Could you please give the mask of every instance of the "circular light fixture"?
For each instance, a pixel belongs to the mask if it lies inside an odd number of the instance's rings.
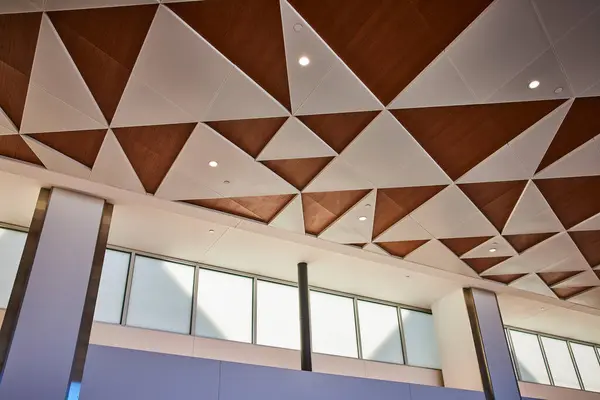
[[[367,219],[367,217],[365,216],[362,216],[358,217],[358,220],[361,221],[366,221]]]
[[[535,88],[539,87],[540,83],[538,80],[534,80],[530,82],[529,81],[528,87],[531,89],[537,89]]]
[[[223,181],[223,184],[227,184],[226,185],[230,183],[230,181],[228,180]]]
[[[304,56],[301,56],[298,61],[301,66],[306,66],[310,64],[310,59],[308,57]]]
[[[298,23],[294,25],[293,28],[295,32],[299,32],[303,29],[303,25],[299,23]]]
[[[563,87],[557,87],[554,91],[555,94],[558,94],[562,92],[563,91]]]
[[[489,251],[491,253],[495,253],[497,250],[497,248],[490,248]]]
[[[371,207],[371,204],[365,204],[366,209],[367,208]]]
[[[211,228],[208,232],[211,234],[214,234],[215,231],[212,229]]]
[[[211,161],[207,164],[211,167],[214,168],[218,166],[218,162],[216,161]]]

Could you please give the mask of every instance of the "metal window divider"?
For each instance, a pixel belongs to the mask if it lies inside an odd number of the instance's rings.
[[[550,385],[555,386],[554,381],[549,365],[546,354],[545,349],[542,342],[541,337],[539,334],[536,335],[540,349],[545,366],[547,374],[549,379]]]
[[[360,328],[360,324],[358,310],[358,301],[356,297],[353,297],[353,305],[355,324],[355,331],[357,342],[357,353],[358,359],[363,359],[362,342]]]
[[[509,350],[511,357],[511,361],[512,361],[516,376],[519,381],[521,380],[520,371],[518,367],[516,354],[512,340],[512,338],[511,333],[510,335],[511,330],[510,328],[506,328],[506,333]]]
[[[127,324],[127,320],[131,293],[133,277],[136,254],[137,253],[131,250],[129,259],[128,272],[126,281],[124,297],[122,311],[121,320],[120,324],[124,326]]]
[[[251,343],[257,344],[257,295],[258,279],[255,277],[253,277],[252,298],[252,324]]]
[[[578,381],[581,390],[585,390],[583,380],[582,380],[580,372],[571,346],[571,342],[567,340],[565,340],[574,368]]]
[[[194,267],[194,276],[192,298],[192,305],[190,321],[190,335],[196,336],[196,330],[197,308],[198,292],[199,284],[198,286],[199,275],[199,271],[200,267],[197,263]]]
[[[398,322],[398,326],[400,333],[402,352],[403,360],[403,364],[405,365],[409,365],[407,352],[406,341],[403,323],[402,316],[402,308],[400,307],[396,307],[397,313]]]

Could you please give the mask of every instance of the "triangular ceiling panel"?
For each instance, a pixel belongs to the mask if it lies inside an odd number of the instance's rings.
[[[272,220],[268,225],[278,228],[302,234],[304,234],[304,224],[301,195],[296,195],[296,197],[285,206]]]
[[[509,286],[519,289],[551,297],[557,297],[552,291],[537,274],[530,274],[509,284]]]
[[[76,161],[90,168],[92,168],[102,145],[107,131],[105,128],[100,130],[67,132],[41,133],[29,135],[34,139]]]
[[[581,271],[554,271],[546,272],[543,271],[536,274],[547,286],[551,286],[559,284],[561,282],[581,273]]]
[[[354,243],[366,243],[370,242],[372,233],[373,225],[374,206],[376,198],[375,190],[371,192],[334,222],[323,231],[319,236],[319,238],[339,243],[349,244]]]
[[[596,117],[600,111],[600,97],[591,97],[587,98],[579,98],[575,100],[550,146],[547,151],[538,168],[538,172],[542,170],[559,159],[600,133],[600,120]]]
[[[16,127],[13,123],[4,112],[0,107],[0,134],[13,134],[18,133],[18,131]]]
[[[29,12],[42,11],[44,4],[44,0],[31,0],[27,1],[17,0],[4,0],[0,5],[0,13],[14,13]]]
[[[305,192],[339,191],[361,189],[369,189],[374,188],[374,184],[369,181],[340,157],[335,157],[311,183],[306,187]]]
[[[302,199],[305,227],[306,232],[314,235],[318,235],[367,195],[370,190],[352,190],[350,191],[324,192],[316,193],[302,193]]]
[[[16,127],[20,127],[27,94],[28,87],[38,36],[42,13],[25,13],[23,14],[6,14],[0,15],[0,108]]]
[[[196,123],[165,125],[119,128],[112,129],[114,133],[147,192],[154,194],[173,163],[194,129]]]
[[[463,261],[468,264],[471,269],[477,273],[481,274],[487,271],[493,267],[509,259],[510,257],[505,256],[503,257],[496,257],[474,258],[463,258]]]
[[[254,0],[249,2],[244,0],[222,0],[218,1],[208,1],[177,3],[168,5],[174,12],[208,41],[219,51],[240,68],[284,106],[289,110],[290,102],[280,7],[278,0]]]
[[[509,285],[513,283],[527,275],[528,274],[504,274],[500,275],[487,275],[482,277],[485,279],[490,280],[507,285]]]
[[[562,300],[569,300],[573,297],[583,295],[589,291],[595,288],[594,286],[582,286],[580,287],[568,287],[552,288],[553,292]]]
[[[109,130],[106,134],[101,148],[96,158],[90,177],[91,180],[112,186],[140,193],[146,193],[144,188],[113,132]]]
[[[38,157],[25,142],[21,135],[0,135],[0,156],[22,161],[44,167],[44,166]]]
[[[600,266],[600,229],[595,231],[587,231],[569,232],[569,234],[591,267],[595,267]]]
[[[465,262],[457,257],[454,253],[441,243],[438,240],[432,239],[409,254],[406,258],[407,261],[414,262],[443,270],[468,276],[476,277],[477,275]]]
[[[285,195],[258,196],[248,197],[226,198],[195,200],[187,200],[186,202],[192,204],[231,214],[266,223],[270,223],[280,211],[293,199],[294,195],[289,194]]]
[[[492,104],[393,110],[392,112],[402,124],[437,162],[452,179],[457,179],[530,127],[561,104],[559,100]],[[486,132],[486,140],[481,140],[481,132]],[[436,121],[435,125],[430,123]]]
[[[206,124],[254,158],[256,158],[286,121],[286,117],[278,117],[274,118],[262,118],[226,121],[218,121],[208,122]]]
[[[157,9],[157,5],[132,6],[64,11],[52,12],[48,14],[53,24],[88,86],[106,120],[111,121],[131,73],[141,48]]]
[[[600,230],[600,213],[582,222],[571,229],[573,231],[599,230]]]
[[[554,286],[554,288],[564,288],[583,287],[600,286],[600,280],[598,276],[591,270],[586,270],[588,271],[583,271],[576,275],[570,278],[564,280]]]
[[[568,300],[571,302],[587,306],[589,307],[600,308],[600,288],[594,288],[572,297]]]
[[[441,239],[440,242],[444,244],[448,248],[459,257],[473,249],[489,240],[492,237],[486,236],[482,237],[473,237],[457,238]]]
[[[257,160],[274,160],[304,158],[329,157],[337,155],[326,143],[309,129],[295,117],[289,117],[276,134],[268,143],[259,155]]]
[[[408,215],[393,225],[378,236],[374,237],[376,242],[390,242],[412,240],[423,240],[432,238],[432,236],[412,218]]]
[[[47,169],[53,171],[68,175],[84,178],[89,178],[91,171],[89,168],[42,143],[36,141],[27,136],[23,136],[23,138],[27,144],[39,158]]]
[[[424,240],[397,241],[393,242],[380,242],[376,244],[383,249],[388,253],[395,256],[404,258],[425,244],[430,240],[428,239]]]
[[[541,233],[558,232],[564,229],[561,223],[554,212],[550,207],[548,203],[537,187],[534,182],[530,181],[523,192],[502,232],[504,235],[511,235],[535,233]]]
[[[504,235],[504,237],[517,252],[521,253],[530,248],[534,246],[555,235],[557,233],[534,233],[530,234],[526,234]]]
[[[425,186],[421,187],[391,188],[378,190],[375,211],[373,233],[373,237],[376,238],[391,227],[441,191],[445,186]],[[393,241],[388,238],[387,241]]]
[[[587,176],[600,175],[600,139],[596,137],[585,143],[549,166],[536,175],[536,178],[559,178],[566,177]]]
[[[299,190],[303,190],[318,173],[322,171],[333,158],[334,157],[319,157],[317,158],[307,158],[295,159],[279,160],[263,161],[262,163],[274,172]]]
[[[93,8],[115,6],[135,5],[142,4],[156,4],[158,0],[28,0],[32,2],[44,2],[44,6],[46,11],[55,10],[62,10],[86,8]]]
[[[334,150],[340,153],[365,129],[378,114],[376,110],[375,111],[361,112],[331,114],[313,115],[300,116],[299,119],[314,132]]]
[[[374,253],[382,255],[390,255],[386,251],[377,245],[373,243],[368,243],[362,248],[365,250]]]
[[[459,185],[460,188],[493,224],[498,231],[502,231],[523,191],[528,181],[510,181],[508,182],[493,182],[466,184]]]
[[[517,255],[517,253],[513,247],[501,236],[497,236],[487,240],[469,251],[463,254],[461,258],[465,259],[468,258],[479,258],[502,257],[509,257]]]

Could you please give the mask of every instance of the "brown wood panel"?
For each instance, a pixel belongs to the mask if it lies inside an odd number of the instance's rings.
[[[580,273],[582,271],[561,271],[557,272],[541,272],[537,274],[549,287],[563,281]]]
[[[38,141],[56,150],[86,166],[92,169],[107,132],[106,128],[99,130],[73,131],[49,133],[39,133],[29,135]]]
[[[429,239],[424,240],[397,241],[393,242],[380,242],[376,244],[392,255],[399,257],[405,257],[429,241]]]
[[[284,43],[279,0],[207,0],[198,2],[183,2],[168,5],[174,12],[212,44],[216,48],[260,85],[290,111],[290,101]]]
[[[206,124],[254,158],[256,158],[267,144],[287,120],[287,117],[275,117],[271,118],[263,118],[236,120],[206,122]]]
[[[552,291],[561,299],[566,300],[577,295],[592,289],[596,287],[591,286],[587,286],[585,287],[575,287],[557,288],[553,288]]]
[[[476,247],[483,243],[492,238],[491,236],[489,237],[475,237],[457,238],[439,239],[441,242],[459,257]]]
[[[373,231],[373,238],[375,238],[437,194],[446,187],[443,184],[436,186],[411,187],[399,188],[378,189],[377,194]]]
[[[469,265],[476,273],[480,274],[484,272],[494,266],[510,258],[511,257],[489,257],[485,258],[466,258],[462,260]]]
[[[565,228],[569,229],[579,223],[600,212],[600,176],[592,176],[588,177],[562,178],[553,179],[535,180],[535,183]]]
[[[570,109],[544,156],[537,170],[540,171],[591,139],[600,133],[600,106],[600,97],[576,98]]]
[[[337,219],[368,194],[371,190],[350,190],[348,191],[302,193],[302,199],[305,227],[306,232],[313,235],[318,235],[323,231]]]
[[[508,182],[494,182],[463,184],[458,186],[501,233],[528,181],[510,181]]]
[[[286,195],[254,196],[248,197],[224,198],[210,199],[188,200],[186,202],[192,204],[215,210],[258,221],[268,223],[294,198],[295,194],[288,194]]]
[[[483,276],[482,278],[505,284],[507,285],[520,278],[528,274],[504,274],[502,275],[493,275]]]
[[[600,266],[600,229],[595,231],[585,231],[569,232],[569,234],[591,267]],[[596,200],[600,202],[600,198]]]
[[[378,114],[378,111],[368,111],[366,112],[359,112],[298,116],[298,119],[314,132],[334,150],[339,154],[363,131]]]
[[[503,236],[519,254],[531,247],[555,235],[557,233],[553,233],[542,233],[526,234],[504,235]]]
[[[22,14],[6,14],[0,15],[0,107],[18,128],[20,126],[37,42],[41,20],[42,13],[24,13]]]
[[[157,5],[132,6],[86,9],[80,10],[58,11],[48,13],[52,22],[105,117],[108,121],[112,119],[157,9]]]
[[[313,179],[316,175],[324,169],[334,157],[317,157],[315,158],[290,159],[263,161],[262,163],[282,178],[299,190],[303,190]]]
[[[443,0],[430,1],[431,6],[408,0],[291,0],[290,2],[317,32],[384,104],[390,103],[443,49],[487,7],[491,0],[474,0],[462,1],[459,7],[449,5]]]
[[[44,167],[43,163],[39,159],[26,143],[20,135],[0,135],[0,156],[2,156],[26,162]]]
[[[149,193],[154,194],[197,124],[195,123],[180,124],[133,127],[119,128],[113,128],[114,133],[145,189]]]
[[[563,100],[541,101],[440,107],[392,110],[392,113],[454,181],[527,129],[561,104]]]

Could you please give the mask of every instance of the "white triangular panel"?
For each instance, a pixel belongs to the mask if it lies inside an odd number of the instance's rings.
[[[596,286],[600,286],[600,280],[593,270],[588,270],[580,273],[557,284],[552,287],[556,288],[577,287]]]
[[[384,109],[382,105],[368,89],[352,72],[348,67],[339,60],[335,64],[298,110],[295,114],[302,115],[322,114],[378,110]]]
[[[156,4],[159,0],[45,0],[45,10],[65,10],[89,8],[110,7],[131,5],[152,4]],[[34,0],[39,2],[44,0]]]
[[[112,186],[140,193],[146,193],[144,188],[113,132],[109,130],[106,135],[93,167],[90,177],[91,180]]]
[[[365,250],[374,253],[384,255],[390,255],[386,251],[377,245],[373,243],[368,243],[362,248]]]
[[[577,295],[569,299],[568,301],[586,306],[600,309],[600,288],[596,288]]]
[[[48,16],[43,14],[30,80],[34,84],[42,88],[53,96],[79,111],[103,126],[108,125],[97,104],[70,55],[53,26]]]
[[[381,234],[373,241],[378,242],[406,241],[409,240],[423,240],[433,238],[430,234],[410,216],[406,216]]]
[[[47,169],[68,175],[84,178],[89,178],[91,170],[87,167],[42,143],[41,143],[24,135],[22,137],[27,144],[41,161]]]
[[[562,225],[535,184],[530,181],[523,192],[506,224],[502,233],[507,235],[516,234],[538,233],[551,232],[558,232],[563,230]]]
[[[366,196],[320,234],[319,238],[339,243],[349,244],[354,243],[367,243],[371,241],[376,197],[376,192],[374,189]],[[367,219],[363,221],[359,220],[360,217],[366,217]]]
[[[295,117],[289,117],[276,134],[268,143],[257,158],[260,161],[267,160],[290,159],[320,157],[335,156],[337,153],[332,149],[320,138]]]
[[[518,159],[514,147],[509,143],[501,148],[458,179],[457,183],[489,182],[519,180],[528,178],[527,172]]]
[[[442,53],[424,70],[389,104],[388,109],[395,109],[459,105],[472,104],[477,102],[474,95],[467,86],[445,53]]]
[[[151,125],[160,125],[191,122],[197,122],[194,118],[183,110],[137,78],[133,74],[129,80],[122,96],[111,123],[112,127],[142,126]]]
[[[597,137],[582,145],[546,168],[536,175],[536,178],[558,178],[584,176],[600,175],[600,139]]]
[[[313,192],[336,191],[363,189],[373,189],[375,185],[363,177],[349,165],[338,157],[337,157],[325,167],[321,173],[317,175],[309,185],[305,188],[304,192]]]
[[[18,13],[29,12],[42,11],[44,3],[44,0],[2,0],[0,3],[0,14],[9,13]]]
[[[289,203],[285,207],[268,225],[278,228],[302,234],[305,233],[303,213],[301,197],[299,194]]]
[[[596,230],[600,230],[600,213],[582,222],[569,230],[573,231],[577,231]]]
[[[33,133],[100,129],[106,128],[106,126],[91,118],[59,99],[53,96],[37,85],[30,83],[25,105],[21,127],[21,133]]]
[[[460,274],[470,276],[476,277],[477,275],[468,265],[461,260],[449,249],[436,239],[432,239],[409,254],[405,259],[409,261]]]
[[[0,107],[0,135],[3,134],[11,134],[18,133],[17,129],[16,128],[10,119]]]
[[[263,89],[237,68],[232,68],[231,73],[217,94],[208,111],[202,120],[209,121],[228,120],[270,117],[279,117],[289,115],[286,109]]]
[[[583,97],[593,97],[600,96],[600,82],[597,83],[597,84],[586,91],[582,96]]]
[[[556,295],[554,293],[537,274],[533,273],[525,276],[514,281],[509,284],[509,286],[519,289],[547,296],[556,298]]]
[[[518,254],[514,249],[502,236],[498,235],[498,236],[492,238],[462,255],[461,258],[484,258],[499,257],[514,256]],[[490,252],[490,249],[497,249],[493,252]]]

